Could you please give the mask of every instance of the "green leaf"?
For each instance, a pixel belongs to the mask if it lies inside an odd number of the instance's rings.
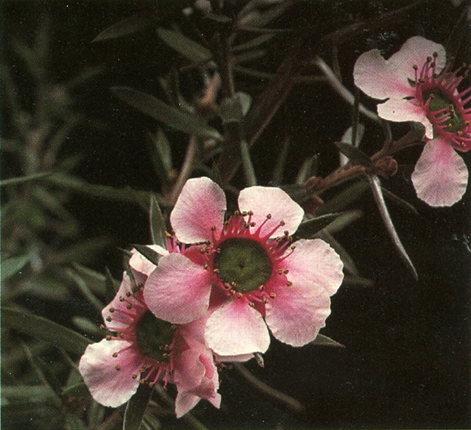
[[[93,305],[99,313],[104,307],[103,303],[99,300],[97,298],[89,288],[86,282],[75,272],[71,269],[66,269],[65,272],[73,281],[78,287],[83,296],[87,299],[89,303]]]
[[[317,210],[316,213],[318,215],[335,212],[339,212],[345,209],[349,205],[361,197],[369,188],[369,186],[367,182],[363,180],[359,180],[354,182],[354,183],[346,188],[328,201]]]
[[[223,124],[234,123],[238,123],[242,121],[243,115],[243,111],[241,102],[239,98],[236,96],[232,98],[227,98],[223,100],[219,107],[218,112]]]
[[[155,251],[149,247],[145,245],[133,245],[134,248],[147,259],[152,263],[155,265],[158,265],[158,262],[161,256]]]
[[[60,348],[72,353],[83,355],[85,348],[92,342],[78,333],[51,321],[42,317],[27,313],[11,308],[1,307],[2,324],[7,327],[14,329],[30,336],[40,339]]]
[[[146,384],[139,384],[137,391],[129,401],[127,405],[126,410],[124,416],[123,426],[123,430],[140,430],[142,421],[153,391],[153,387],[150,387]]]
[[[345,348],[345,346],[334,340],[324,335],[320,334],[318,334],[315,340],[310,343],[312,345],[317,345],[334,347],[338,347]]]
[[[61,173],[62,174],[55,174],[47,178],[47,181],[55,185],[76,191],[89,196],[94,197],[131,203],[135,203],[140,204],[143,199],[147,202],[149,197],[149,193],[144,191],[139,191],[133,190],[129,187],[122,189],[108,186],[91,184],[73,176]]]
[[[53,175],[53,173],[51,172],[44,172],[42,173],[38,173],[23,177],[6,179],[1,181],[0,182],[0,186],[8,186],[22,184],[27,182],[36,181],[47,177]]]
[[[78,417],[75,413],[71,412],[66,412],[65,417],[65,428],[68,430],[88,430],[88,429],[87,425],[83,422],[83,420]]]
[[[163,185],[169,186],[170,180],[170,174],[173,168],[171,152],[170,146],[167,138],[164,132],[159,128],[156,136],[149,132],[147,141],[148,141],[155,172],[158,174]]]
[[[204,47],[180,33],[162,28],[157,29],[157,33],[162,40],[170,47],[175,50],[183,56],[196,64],[204,63],[208,61],[212,58],[212,54],[208,49]]]
[[[129,35],[144,29],[156,22],[156,18],[151,9],[145,9],[107,28],[100,33],[96,37],[92,42],[96,42],[105,40],[114,39]]]
[[[382,187],[382,191],[384,196],[392,202],[393,202],[418,216],[420,214],[419,213],[415,207],[411,204],[400,197],[396,195],[390,191]]]
[[[385,202],[379,178],[375,175],[368,175],[369,180],[374,197],[385,226],[395,246],[404,262],[409,269],[416,280],[418,280],[418,274],[399,237],[393,223]]]
[[[86,384],[82,382],[81,382],[68,387],[65,387],[62,391],[61,395],[64,397],[90,397],[90,393],[88,388]]]
[[[89,288],[96,294],[100,296],[105,296],[105,288],[106,278],[103,274],[78,263],[72,263],[73,267],[78,274],[86,283]]]
[[[29,256],[25,255],[21,256],[11,257],[7,259],[2,259],[1,264],[1,279],[2,281],[7,279],[21,271],[26,265],[29,261]]]
[[[263,34],[260,36],[254,38],[249,41],[239,45],[234,46],[232,50],[235,53],[246,50],[254,48],[256,48],[262,44],[272,39],[276,34],[272,33],[266,33],[268,34]]]
[[[315,234],[326,227],[331,223],[338,217],[342,214],[336,213],[330,214],[322,215],[301,223],[297,231],[296,230],[296,235],[306,238],[312,237]]]
[[[163,123],[173,125],[175,129],[207,139],[212,138],[220,141],[223,138],[217,130],[209,126],[198,117],[170,106],[150,95],[132,88],[122,87],[114,87],[110,90],[119,98],[138,110]]]
[[[105,269],[106,276],[105,287],[105,301],[106,303],[110,303],[118,292],[119,287],[116,283],[112,276],[110,271],[109,270],[107,266]]]
[[[151,197],[150,212],[150,226],[153,243],[162,247],[166,250],[166,225],[160,207],[156,198],[153,196]]]
[[[335,142],[335,144],[341,153],[342,153],[347,157],[354,163],[368,168],[372,168],[373,164],[369,156],[362,151],[356,147],[348,143],[340,142]]]
[[[106,237],[98,237],[74,244],[53,254],[50,256],[51,260],[54,264],[62,264],[76,262],[78,261],[83,262],[90,261],[97,252],[101,250],[110,243],[110,239]]]
[[[351,224],[359,219],[363,216],[363,212],[360,210],[351,210],[343,213],[336,219],[330,224],[326,227],[326,231],[331,234],[337,233],[347,227]]]

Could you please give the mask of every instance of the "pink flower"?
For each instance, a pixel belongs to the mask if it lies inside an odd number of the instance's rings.
[[[466,74],[458,76],[463,67],[458,68],[455,72],[449,72],[450,64],[446,65],[446,54],[443,46],[418,36],[407,40],[398,52],[386,60],[381,55],[379,50],[374,49],[361,55],[356,62],[354,69],[355,84],[368,95],[374,98],[388,100],[378,105],[378,116],[391,121],[415,121],[424,124],[426,144],[412,175],[412,181],[418,197],[431,206],[450,206],[459,201],[467,189],[468,171],[463,160],[454,150],[465,152],[471,150],[471,108],[464,107],[471,99],[471,88],[461,91],[457,88]]]
[[[267,325],[278,340],[294,346],[302,346],[315,339],[330,313],[330,296],[336,292],[343,280],[342,263],[339,257],[329,245],[320,240],[300,240],[293,244],[290,234],[294,233],[303,218],[304,211],[281,189],[256,186],[242,190],[239,196],[239,210],[225,222],[226,202],[223,190],[208,178],[189,179],[184,187],[171,215],[171,223],[178,239],[189,244],[200,244],[190,247],[198,251],[191,254],[171,253],[160,258],[158,267],[149,275],[144,292],[146,301],[153,312],[174,323],[187,323],[210,312],[205,331],[206,344],[219,356],[245,356],[245,360],[254,352],[266,352],[270,341]]]
[[[211,351],[205,346],[203,336],[205,320],[198,320],[186,325],[174,326],[155,317],[148,309],[144,301],[142,288],[133,289],[130,278],[125,273],[119,290],[115,298],[102,312],[106,327],[109,333],[103,341],[88,346],[80,361],[79,370],[94,399],[106,407],[117,407],[129,400],[136,391],[140,383],[148,383],[151,387],[159,380],[163,380],[165,385],[170,381],[177,385],[176,411],[177,417],[181,417],[198,403],[201,398],[209,400],[214,406],[219,407],[221,398],[217,391],[219,385],[217,372]]]

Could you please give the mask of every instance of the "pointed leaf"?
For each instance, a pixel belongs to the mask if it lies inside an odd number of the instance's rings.
[[[326,227],[326,231],[331,234],[337,233],[359,219],[363,216],[363,212],[360,210],[351,210],[343,213],[336,219]]]
[[[134,248],[141,254],[151,262],[155,265],[158,265],[158,262],[161,256],[155,251],[147,246],[145,245],[133,245]]]
[[[78,263],[72,263],[72,265],[78,274],[84,281],[90,289],[97,295],[104,296],[105,292],[105,285],[106,279],[103,274]]]
[[[239,45],[234,46],[232,50],[235,53],[246,50],[254,48],[256,48],[260,45],[272,39],[272,38],[277,35],[273,33],[267,33],[254,38],[249,41]]]
[[[131,105],[133,107],[155,119],[164,123],[173,125],[176,129],[186,133],[191,134],[205,138],[213,138],[217,140],[222,140],[222,137],[217,130],[209,126],[199,118],[186,112],[181,111],[173,107],[167,105],[153,96],[132,88],[122,87],[113,87],[111,90],[117,97]]]
[[[1,279],[2,281],[7,279],[21,271],[26,265],[29,261],[29,256],[25,255],[21,256],[11,257],[7,259],[2,259],[1,264]]]
[[[170,174],[173,168],[170,145],[164,132],[159,128],[156,135],[151,133],[148,134],[148,141],[155,172],[158,174],[163,185],[168,185],[170,182]]]
[[[149,385],[144,384],[140,384],[137,391],[129,401],[127,405],[126,410],[124,416],[123,426],[123,430],[139,430],[146,410],[151,398],[153,390],[153,387],[149,387]]]
[[[82,419],[78,417],[75,413],[71,412],[67,412],[65,415],[65,429],[70,430],[88,430],[87,426]]]
[[[162,247],[166,250],[166,225],[160,207],[156,198],[153,196],[151,197],[150,212],[150,226],[153,243]]]
[[[129,35],[144,29],[156,22],[156,18],[151,9],[145,9],[107,28],[100,33],[96,37],[92,42],[96,42],[105,40],[114,39]]]
[[[364,152],[352,145],[347,143],[339,142],[335,142],[335,144],[341,153],[342,153],[354,163],[361,165],[368,168],[372,168],[373,166],[371,159]]]
[[[386,228],[395,246],[406,265],[410,270],[417,281],[418,279],[418,274],[397,233],[387,208],[383,195],[379,178],[375,175],[368,175],[368,177],[373,193],[376,202],[382,218]]]
[[[342,211],[349,205],[361,197],[369,188],[368,182],[361,180],[353,183],[327,202],[316,211],[318,215],[335,212]]]
[[[196,42],[180,33],[162,28],[158,28],[157,33],[159,36],[167,45],[175,50],[183,56],[196,64],[200,64],[208,61],[213,57],[210,51]]]
[[[300,237],[307,238],[311,237],[318,232],[326,227],[331,223],[338,217],[342,214],[339,213],[335,213],[329,214],[319,216],[301,223],[295,235],[299,235]]]
[[[35,181],[39,180],[52,175],[54,173],[50,172],[44,172],[42,173],[38,173],[23,177],[6,179],[0,181],[0,187],[3,186],[7,186],[16,185],[28,182]]]
[[[85,349],[91,342],[90,340],[76,332],[42,317],[27,313],[11,308],[1,307],[2,324],[7,327],[14,329],[28,335],[45,341],[57,347],[78,355],[82,355]]]
[[[413,213],[418,216],[420,214],[419,213],[415,207],[411,204],[395,194],[383,187],[382,186],[382,191],[384,196],[391,201]]]
[[[345,348],[345,346],[334,340],[324,335],[320,334],[318,334],[315,340],[310,343],[312,345],[317,345],[334,347],[338,347]]]
[[[105,301],[106,303],[110,303],[113,299],[117,293],[119,287],[116,283],[112,276],[110,271],[109,270],[107,266],[105,269],[106,278],[105,283]]]

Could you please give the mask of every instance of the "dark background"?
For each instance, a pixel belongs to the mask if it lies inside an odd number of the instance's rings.
[[[273,339],[262,369],[252,362],[247,365],[263,381],[305,403],[308,411],[303,415],[294,415],[254,390],[233,370],[226,369],[221,372],[222,409],[218,411],[201,402],[196,414],[209,428],[470,428],[470,233],[470,195],[451,208],[431,209],[416,199],[410,180],[410,174],[421,148],[414,148],[399,156],[399,173],[384,185],[416,206],[420,213],[418,217],[393,204],[389,205],[397,230],[419,273],[419,282],[415,282],[398,257],[384,228],[372,197],[368,194],[353,206],[364,211],[364,217],[337,237],[353,257],[363,276],[374,280],[374,288],[344,287],[332,298],[332,313],[323,332],[347,347],[342,349],[323,347],[290,348]],[[92,183],[147,190],[159,191],[158,178],[153,172],[144,140],[146,132],[154,129],[155,123],[112,97],[108,89],[117,85],[131,86],[163,98],[158,76],[166,71],[174,55],[158,38],[152,29],[114,41],[90,43],[105,28],[131,15],[151,2],[123,1],[23,1],[3,0],[2,5],[2,60],[15,65],[16,78],[24,85],[27,100],[28,78],[21,63],[13,53],[12,42],[15,38],[31,42],[41,19],[49,15],[53,28],[52,67],[59,81],[74,75],[78,70],[97,65],[104,66],[103,73],[88,84],[77,89],[77,108],[91,120],[73,132],[67,150],[86,155],[76,174]],[[285,133],[291,134],[293,142],[284,182],[291,183],[304,157],[320,153],[320,175],[326,175],[338,160],[332,142],[339,139],[351,121],[350,109],[328,86],[309,84],[295,89],[254,148],[253,155],[260,184],[267,184]],[[106,264],[118,278],[121,270],[121,255],[117,248],[150,241],[147,215],[136,206],[73,195],[69,208],[81,221],[83,239],[106,233],[114,242],[93,263],[101,271]],[[419,34],[444,45],[460,13],[448,1],[438,2],[429,1],[409,13],[406,21],[377,32],[367,32],[340,46],[340,65],[347,87],[353,89],[351,76],[355,59],[364,51],[376,45],[389,55],[395,52],[408,37]],[[280,28],[301,28],[314,25],[321,19],[338,27],[349,23],[357,16],[374,17],[408,2],[352,1],[298,1],[290,12],[273,24]],[[254,64],[260,69],[274,72],[293,42],[292,35],[276,38],[265,58]],[[259,93],[267,82],[236,75],[237,88],[253,94]],[[176,132],[171,137],[175,164],[179,167],[185,151],[186,137]],[[365,119],[369,138],[364,148],[369,154],[379,147],[380,131]],[[469,59],[470,48],[468,35],[459,54],[461,60]],[[166,428],[185,427],[185,423],[169,420]],[[188,76],[188,90],[198,83]],[[400,136],[402,127],[393,127],[394,136]],[[59,320],[64,310],[52,308]],[[329,62],[329,52],[327,48],[321,55]],[[4,176],[8,175],[9,165],[2,166]],[[243,180],[238,176],[236,185],[243,187]],[[365,98],[364,102],[373,108],[374,102]],[[470,167],[470,157],[464,154],[465,161]],[[98,127],[92,124],[97,121],[105,126]]]

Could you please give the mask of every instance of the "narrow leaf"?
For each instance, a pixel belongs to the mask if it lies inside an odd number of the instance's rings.
[[[363,212],[360,210],[351,210],[343,213],[336,219],[326,227],[326,231],[331,234],[337,233],[359,219],[363,216]]]
[[[170,47],[175,50],[183,56],[196,64],[200,64],[208,61],[213,57],[210,51],[196,42],[180,33],[162,28],[158,28],[157,33],[162,40]]]
[[[397,233],[387,208],[384,198],[379,178],[375,175],[367,175],[372,189],[373,194],[382,218],[386,228],[395,246],[406,265],[410,270],[417,281],[418,279],[418,274]]]
[[[105,283],[105,300],[106,304],[111,302],[118,291],[118,287],[115,282],[107,266],[105,269],[106,278]]]
[[[7,279],[21,271],[26,265],[29,261],[29,256],[25,255],[21,256],[11,257],[7,259],[2,259],[1,264],[1,279],[2,281]]]
[[[78,274],[86,283],[90,289],[97,295],[104,296],[105,292],[105,285],[106,279],[103,274],[78,263],[72,263],[72,265]]]
[[[272,33],[266,33],[268,34],[263,34],[250,40],[249,41],[239,45],[234,46],[232,50],[235,53],[254,48],[256,48],[262,44],[272,39],[276,34]]]
[[[168,187],[170,183],[170,173],[173,167],[170,146],[167,137],[160,127],[157,134],[148,133],[147,143],[148,142],[151,155],[151,161],[153,162],[155,171],[158,175],[163,185]]]
[[[66,387],[63,388],[61,395],[64,397],[90,397],[90,393],[86,384],[82,382]]]
[[[23,177],[6,179],[0,181],[0,186],[8,186],[22,184],[27,182],[36,181],[52,175],[54,173],[50,172],[44,172],[42,173],[38,173]]]
[[[92,42],[96,42],[106,40],[119,38],[142,30],[148,27],[156,21],[156,18],[151,9],[145,9],[109,27],[98,34]]]
[[[88,429],[87,425],[83,422],[83,420],[78,417],[75,413],[71,412],[67,412],[65,415],[65,428],[68,430],[88,430]]]
[[[383,187],[382,186],[382,191],[384,196],[391,201],[404,208],[418,216],[420,214],[419,213],[415,207],[411,204],[395,194]]]
[[[57,347],[78,355],[82,355],[85,349],[91,342],[86,338],[78,333],[60,325],[42,317],[27,313],[11,308],[1,307],[2,324],[7,327],[12,328],[30,336],[43,340]]]
[[[361,180],[353,183],[327,202],[315,212],[319,215],[329,213],[342,211],[349,205],[358,199],[369,189],[369,185],[365,181]]]
[[[334,340],[324,335],[320,334],[318,334],[315,340],[310,343],[312,345],[317,345],[334,347],[338,347],[345,348],[345,346]]]
[[[371,169],[373,165],[371,159],[364,152],[352,145],[347,143],[341,142],[335,142],[335,144],[341,153],[343,153],[351,161],[356,164],[358,164]]]
[[[296,233],[298,235],[301,237],[307,238],[311,237],[318,232],[326,227],[331,223],[338,217],[342,214],[336,213],[328,214],[319,216],[301,223]]]
[[[134,248],[141,254],[151,262],[155,265],[158,265],[158,262],[160,258],[160,255],[152,249],[147,246],[143,245],[133,245]]]
[[[150,226],[152,238],[154,244],[159,245],[166,249],[166,224],[159,205],[157,199],[152,195],[150,206]]]
[[[127,405],[126,410],[124,416],[123,426],[123,430],[139,430],[147,407],[152,395],[153,388],[145,384],[140,384],[137,391],[129,401]]]
[[[190,134],[205,138],[213,138],[217,140],[222,140],[222,137],[217,130],[209,126],[198,117],[170,106],[150,95],[132,88],[122,87],[114,87],[110,90],[119,98],[138,110],[163,123],[173,125],[175,129]]]

